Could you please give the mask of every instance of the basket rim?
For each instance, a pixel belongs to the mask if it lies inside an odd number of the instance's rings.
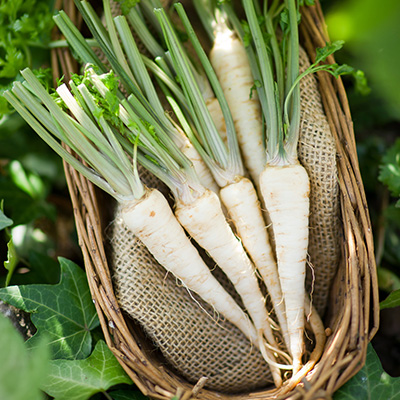
[[[336,145],[342,223],[343,227],[343,251],[341,271],[336,278],[345,282],[336,301],[341,303],[340,313],[328,339],[323,355],[308,376],[304,387],[299,386],[278,398],[278,392],[274,389],[227,395],[203,388],[204,382],[200,381],[195,385],[190,384],[163,366],[155,365],[143,351],[139,343],[133,336],[125,316],[120,309],[114,293],[106,255],[98,192],[89,181],[64,162],[65,175],[74,211],[75,222],[90,289],[107,345],[142,393],[150,397],[165,400],[175,396],[185,400],[196,396],[202,399],[259,399],[286,398],[297,399],[329,396],[360,370],[365,362],[368,343],[376,333],[379,323],[379,304],[377,278],[372,231],[364,189],[358,165],[355,138],[347,96],[341,78],[336,79],[320,71],[317,75],[324,108]],[[325,46],[329,39],[320,2],[316,0],[316,5],[301,8],[302,20],[300,27],[302,43],[310,58],[315,59],[315,48]],[[67,49],[54,49],[52,53],[52,65],[55,78],[61,75],[59,65],[65,74],[78,69]],[[65,0],[67,14],[76,19],[73,1]],[[327,61],[332,64],[335,58],[331,55]]]

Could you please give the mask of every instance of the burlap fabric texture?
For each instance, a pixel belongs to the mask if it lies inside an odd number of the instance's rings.
[[[325,115],[323,109],[321,98],[316,77],[310,74],[300,81],[301,105],[301,129],[298,150],[298,156],[301,163],[305,168],[309,176],[311,190],[310,194],[309,243],[308,251],[307,286],[308,292],[312,294],[312,301],[320,315],[323,316],[328,302],[328,298],[332,280],[338,267],[340,256],[340,218],[339,189],[337,173],[335,142]],[[300,72],[305,71],[310,64],[308,57],[304,49],[300,48]]]

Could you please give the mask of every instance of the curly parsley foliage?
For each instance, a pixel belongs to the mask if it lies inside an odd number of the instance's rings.
[[[46,49],[51,39],[51,30],[53,26],[53,0],[0,0],[0,94],[9,87],[14,80],[19,79],[19,71],[28,66],[32,68],[39,68],[46,59],[48,52],[40,52],[39,49]],[[0,115],[10,113],[11,109],[3,97],[0,97]],[[33,55],[33,48],[35,51]]]

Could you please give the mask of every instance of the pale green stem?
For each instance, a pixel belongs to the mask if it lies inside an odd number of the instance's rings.
[[[300,89],[298,84],[295,84],[299,76],[299,40],[297,16],[297,10],[295,0],[285,0],[289,13],[290,34],[289,41],[289,46],[287,70],[287,85],[286,83],[287,92],[285,102],[284,115],[284,119],[288,132],[285,146],[287,151],[288,159],[293,161],[297,160],[297,145],[299,136],[300,122]],[[292,91],[291,97],[287,101],[289,91]]]
[[[70,46],[77,55],[79,59],[83,60],[87,63],[89,63],[97,66],[104,73],[106,69],[84,38],[80,32],[72,22],[64,11],[61,10],[58,15],[54,16],[53,18],[56,24],[62,33],[66,38]]]
[[[267,109],[263,111],[267,125],[267,142],[266,146],[267,150],[267,159],[275,159],[280,151],[281,143],[279,143],[279,136],[280,136],[278,119],[281,118],[278,114],[278,105],[276,101],[275,86],[272,67],[265,42],[258,21],[257,15],[254,6],[253,0],[244,0],[243,3],[249,26],[251,30],[254,44],[258,57],[264,92],[267,103]]]
[[[111,11],[110,0],[103,0],[103,6],[106,25],[108,31],[108,35],[111,42],[112,49],[114,52],[116,58],[121,66],[132,82],[134,82],[137,86],[137,83],[129,67],[122,49],[119,40],[116,29],[114,24],[114,20]]]
[[[243,166],[233,119],[227,102],[220,84],[215,72],[194,31],[194,30],[181,4],[176,4],[176,9],[187,32],[194,48],[197,54],[214,91],[224,117],[227,132],[228,154],[229,161],[227,167],[231,171],[233,175],[243,175]],[[215,136],[211,136],[206,139],[212,141],[216,140]],[[221,135],[217,132],[218,138]]]
[[[203,135],[203,140],[207,141],[208,145],[212,152],[214,158],[221,167],[226,168],[228,164],[228,158],[226,150],[221,138],[209,113],[200,90],[193,75],[190,65],[178,39],[163,9],[156,9],[156,14],[164,31],[164,35],[166,39],[169,50],[174,59],[174,63],[177,70],[180,82],[183,90],[189,101],[191,107],[198,120],[197,124],[199,133]],[[205,133],[214,137],[214,140],[207,140]]]
[[[127,17],[140,40],[153,57],[164,57],[165,51],[163,48],[154,37],[149,30],[142,17],[138,13],[138,11],[133,7],[127,15]]]
[[[26,109],[21,101],[9,91],[7,91],[2,94],[6,99],[37,134],[45,142],[61,157],[75,169],[103,190],[118,200],[120,197],[110,185],[100,176],[91,169],[81,163],[59,144],[35,117]]]

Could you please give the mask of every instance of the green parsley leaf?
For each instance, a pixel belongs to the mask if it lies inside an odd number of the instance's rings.
[[[327,43],[325,47],[316,49],[316,57],[315,64],[325,61],[329,55],[330,55],[341,49],[343,47],[344,41],[340,40],[339,40],[332,43]]]
[[[371,88],[368,86],[368,82],[364,72],[360,70],[355,70],[352,75],[354,79],[355,83],[355,90],[362,95],[367,95],[371,92]]]
[[[132,8],[136,6],[140,1],[141,0],[115,0],[119,3],[120,3],[122,13],[125,15],[128,14],[131,9]]]

